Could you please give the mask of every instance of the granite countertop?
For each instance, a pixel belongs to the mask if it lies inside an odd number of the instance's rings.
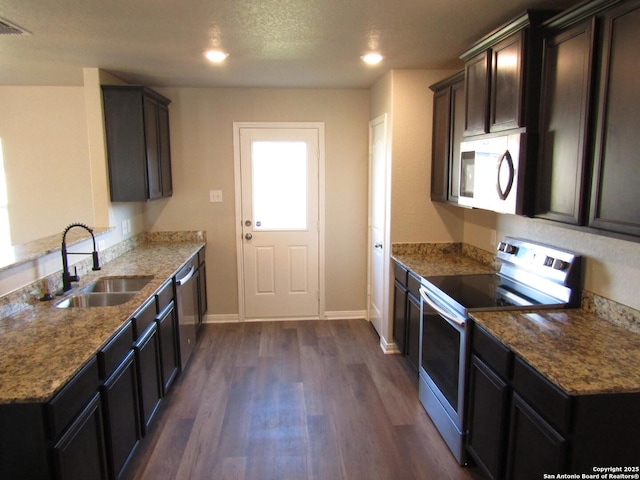
[[[475,259],[469,257],[462,254],[456,250],[452,251],[440,248],[435,248],[430,250],[395,252],[391,257],[413,272],[422,277],[486,273],[495,273],[496,270],[492,267]]]
[[[81,369],[140,306],[149,298],[191,258],[206,243],[196,242],[146,243],[104,265],[102,270],[83,276],[74,291],[102,276],[153,276],[152,280],[129,301],[119,306],[58,309],[53,306],[61,297],[32,306],[0,321],[0,403],[11,403],[46,402]]]
[[[640,334],[616,325],[583,309],[568,309],[556,310],[540,309],[527,311],[509,311],[473,312],[472,317],[480,324],[549,380],[570,395],[582,395],[606,393],[640,392]],[[392,258],[422,277],[496,272],[486,257],[479,259],[467,255],[457,244],[395,244]]]
[[[501,341],[545,377],[569,395],[583,395],[607,393],[640,392],[640,335],[612,324],[597,316],[580,309],[547,310],[508,312],[503,311],[485,312],[475,312],[471,315],[474,320]]]

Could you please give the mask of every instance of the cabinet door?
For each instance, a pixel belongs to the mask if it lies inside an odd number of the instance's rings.
[[[411,294],[407,294],[407,310],[406,317],[407,333],[406,354],[410,364],[418,373],[419,365],[420,330],[420,300]]]
[[[146,434],[149,426],[160,404],[162,396],[162,386],[159,359],[159,344],[156,324],[154,323],[147,330],[141,338],[139,339],[134,348],[137,364],[141,416],[142,424],[142,435]]]
[[[516,128],[522,126],[522,113],[523,91],[522,85],[523,75],[523,64],[522,60],[525,40],[524,31],[519,31],[495,45],[492,49],[491,102],[490,111],[490,132],[496,132]]]
[[[120,478],[127,463],[138,445],[141,436],[140,427],[138,396],[138,385],[133,350],[131,350],[120,365],[104,384],[101,388],[105,415],[105,430],[107,442],[107,455],[110,474],[111,478]]]
[[[407,331],[406,324],[406,314],[407,292],[407,287],[396,280],[394,282],[394,295],[393,300],[394,304],[393,325],[393,338],[400,351],[403,355],[406,353],[406,335]]]
[[[458,203],[460,176],[461,152],[460,145],[463,140],[465,116],[465,90],[464,77],[462,77],[451,86],[451,96],[450,145],[450,160],[448,184],[448,201],[452,203]]]
[[[595,156],[590,215],[590,226],[614,232],[640,235],[640,190],[638,186],[638,176],[640,144],[640,136],[637,131],[638,115],[640,108],[640,91],[637,87],[637,82],[640,77],[640,49],[638,45],[638,33],[640,29],[640,1],[624,2],[603,16],[604,29],[602,36],[603,53],[599,86]]]
[[[465,65],[465,123],[464,132],[465,136],[481,134],[488,132],[488,105],[491,65],[491,56],[488,50],[470,59]]]
[[[111,87],[104,86],[103,93],[106,139],[108,153],[109,173],[109,181],[111,200],[115,202],[130,201],[146,201],[146,174],[144,136],[143,105],[139,89]]]
[[[163,393],[166,394],[170,386],[177,374],[179,369],[179,358],[176,331],[177,327],[176,322],[175,304],[173,301],[160,313],[157,321],[159,334],[160,346],[160,353]]]
[[[467,449],[475,461],[491,479],[498,479],[503,478],[505,460],[508,404],[509,390],[507,383],[496,374],[481,360],[473,354],[470,368],[469,387],[468,424]]]
[[[161,189],[163,197],[168,197],[172,195],[172,178],[171,161],[170,142],[169,117],[168,106],[159,103],[158,108],[158,123],[159,149],[161,181]]]
[[[564,472],[566,468],[567,447],[565,439],[559,434],[532,409],[521,397],[514,393],[511,411],[507,468],[506,478],[516,480],[537,480],[544,478],[544,474],[549,472],[558,473]]]
[[[540,116],[540,145],[536,192],[536,216],[571,224],[582,224],[584,220],[583,207],[586,191],[588,122],[590,117],[589,106],[593,51],[593,21],[588,21],[562,32],[551,35],[545,39]]]
[[[84,409],[70,426],[62,437],[53,447],[53,454],[55,479],[66,480],[107,479],[107,466],[103,426],[103,420],[100,405],[100,396],[97,392]]]
[[[158,131],[158,101],[147,96],[144,96],[144,123],[146,154],[147,182],[147,194],[149,199],[154,199],[162,197],[162,187]]]
[[[450,111],[451,91],[448,86],[440,90],[435,92],[433,100],[433,119],[431,179],[431,200],[444,202],[447,201],[447,189],[449,173],[450,143],[450,123],[451,113]]]

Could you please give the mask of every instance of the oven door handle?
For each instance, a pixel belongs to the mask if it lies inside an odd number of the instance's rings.
[[[440,315],[450,322],[457,326],[464,327],[466,321],[460,319],[453,316],[439,305],[429,296],[427,292],[424,288],[420,288],[420,293],[422,300],[426,303]]]

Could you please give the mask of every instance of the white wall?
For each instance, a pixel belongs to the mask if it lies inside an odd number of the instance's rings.
[[[12,87],[2,86],[0,90],[0,137],[7,181],[10,223],[12,244],[20,244],[57,233],[61,233],[65,226],[77,221],[93,225],[92,195],[83,87]]]
[[[170,111],[171,144],[174,194],[170,201],[149,203],[145,215],[146,230],[206,230],[208,243],[207,254],[210,315],[232,315],[238,313],[234,191],[233,122],[291,122],[302,121],[325,122],[326,152],[325,168],[326,190],[326,311],[364,311],[366,306],[366,257],[369,91],[365,89],[342,90],[286,89],[245,89],[166,88],[157,90],[171,100]],[[224,203],[209,203],[210,189],[222,190]]]
[[[463,210],[430,201],[432,124],[433,94],[429,86],[455,73],[454,71],[402,70],[393,70],[380,79],[373,87],[371,93],[371,120],[385,113],[388,113],[389,131],[388,145],[391,149],[392,174],[391,185],[391,243],[420,242],[442,242],[463,241]]]

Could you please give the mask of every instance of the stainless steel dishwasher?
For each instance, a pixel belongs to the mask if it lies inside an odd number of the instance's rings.
[[[189,261],[179,272],[176,276],[176,290],[178,322],[179,328],[180,357],[181,369],[184,370],[192,353],[196,343],[196,330],[198,319],[198,302],[197,279],[195,275],[197,268],[197,255],[196,258]]]

